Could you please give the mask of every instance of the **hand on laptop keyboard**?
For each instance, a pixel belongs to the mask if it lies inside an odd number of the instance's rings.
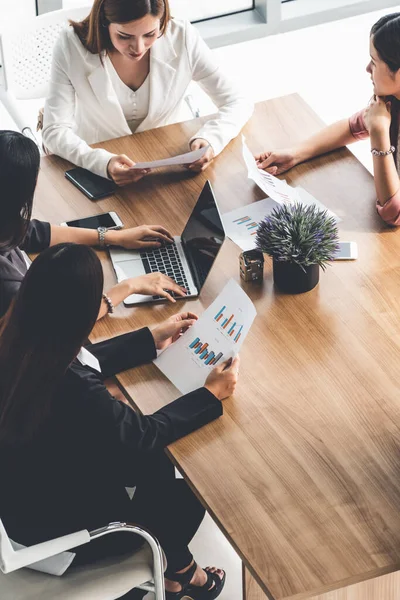
[[[159,296],[161,298],[166,298],[172,302],[176,302],[173,296],[175,295],[183,297],[186,296],[187,292],[185,288],[180,286],[170,277],[160,272],[156,272],[140,276],[132,279],[132,285],[133,289],[132,293],[155,296]]]

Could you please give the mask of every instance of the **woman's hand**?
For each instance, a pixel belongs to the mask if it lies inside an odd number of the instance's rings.
[[[383,98],[378,96],[373,96],[364,113],[364,119],[369,133],[375,132],[384,133],[389,132],[391,121],[391,102],[387,101]]]
[[[163,323],[154,328],[151,332],[153,336],[156,348],[161,351],[173,343],[191,326],[195,323],[198,318],[196,314],[189,312],[185,312],[172,316]]]
[[[192,152],[201,148],[208,147],[208,149],[203,156],[203,157],[187,166],[188,169],[195,172],[202,172],[210,165],[214,158],[214,152],[212,148],[206,140],[201,138],[199,138],[192,141],[190,145]]]
[[[204,386],[220,400],[224,400],[234,393],[238,378],[240,360],[238,355],[233,359],[228,360],[215,367],[208,376],[204,385]]]
[[[130,159],[126,155],[122,154],[123,155],[117,155],[111,158],[108,164],[107,169],[108,175],[117,185],[122,186],[130,184],[138,181],[152,171],[149,169],[145,169],[138,171],[129,169],[136,164]]]
[[[126,249],[159,248],[164,243],[173,243],[173,236],[163,227],[158,225],[143,225],[141,226],[119,230],[109,230],[105,235],[105,244],[120,246]]]
[[[182,297],[186,297],[186,290],[178,285],[173,279],[159,272],[151,273],[130,279],[131,289],[130,293],[133,294],[151,295],[152,296],[156,295],[164,297],[175,304],[176,301],[167,290],[171,291]]]
[[[276,151],[268,151],[254,156],[258,168],[262,169],[273,175],[279,175],[290,169],[300,162],[296,157],[294,150],[290,149],[284,149]]]

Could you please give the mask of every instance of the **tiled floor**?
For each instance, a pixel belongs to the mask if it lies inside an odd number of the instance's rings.
[[[368,43],[370,27],[386,10],[276,36],[269,37],[215,50],[215,54],[226,71],[233,77],[238,77],[241,83],[255,102],[297,91],[327,123],[350,115],[368,102],[372,92],[369,76],[364,72],[368,59]],[[227,583],[220,600],[242,600],[240,560],[208,516],[193,543],[193,552],[201,565],[215,564],[227,570]],[[359,159],[370,169],[372,164],[367,142],[360,142],[351,148]],[[212,102],[196,90],[196,98],[204,115],[213,110]],[[400,6],[391,8],[390,12],[400,11]],[[265,140],[264,149],[269,149],[268,140]]]

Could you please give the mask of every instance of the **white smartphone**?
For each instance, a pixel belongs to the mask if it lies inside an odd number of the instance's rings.
[[[119,229],[123,228],[123,224],[121,220],[118,215],[114,212],[108,212],[88,217],[65,222],[60,224],[64,226],[86,228],[92,229],[96,229],[99,227],[104,227],[108,229]]]
[[[358,250],[356,242],[348,242],[342,241],[344,242],[339,242],[339,250],[334,260],[353,260],[357,259],[358,255]]]

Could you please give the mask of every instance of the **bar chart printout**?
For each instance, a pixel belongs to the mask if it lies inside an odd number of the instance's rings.
[[[234,223],[245,226],[250,235],[254,236],[255,235],[256,235],[259,223],[255,221],[250,217],[249,216],[245,216],[238,219],[234,219],[233,222]]]
[[[234,342],[236,343],[239,341],[243,327],[243,325],[239,325],[237,322],[234,314],[232,314],[228,317],[226,317],[224,312],[227,307],[223,306],[215,316],[214,319],[220,326],[229,337],[232,337]]]
[[[214,368],[221,368],[227,360],[237,355],[247,335],[256,315],[255,307],[240,285],[231,278],[218,296],[208,307],[194,324],[176,341],[159,354],[154,363],[184,395],[204,385],[208,377]]]
[[[256,248],[256,236],[260,222],[266,218],[278,204],[269,198],[250,204],[244,207],[237,208],[222,215],[223,224],[227,234],[242,250],[248,250]]]
[[[215,352],[210,350],[208,343],[202,343],[199,337],[196,337],[193,342],[188,347],[193,350],[200,360],[203,360],[205,365],[215,365],[223,356],[222,352],[215,354]]]

